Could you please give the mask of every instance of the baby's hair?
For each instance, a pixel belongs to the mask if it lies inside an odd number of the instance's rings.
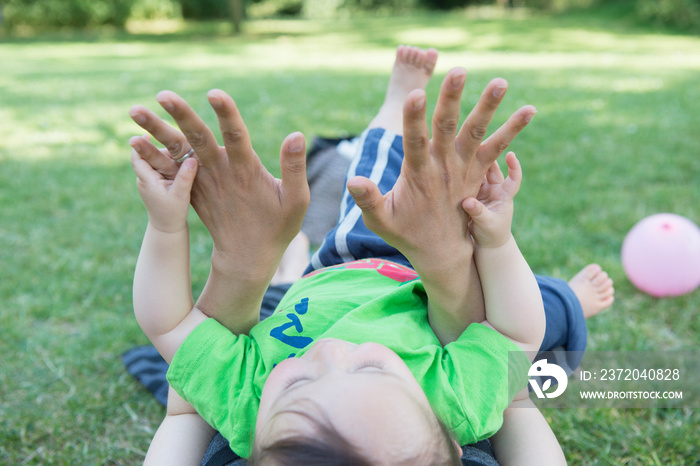
[[[314,433],[313,437],[306,435],[296,435],[286,436],[267,445],[261,445],[256,441],[252,456],[248,460],[249,466],[266,465],[312,465],[335,466],[371,466],[378,463],[374,460],[362,454],[362,448],[352,444],[335,429],[329,419],[321,413],[323,420],[312,417],[309,413],[297,410],[285,410],[276,414],[291,413],[305,417],[314,427]],[[412,465],[417,464],[448,465],[461,465],[461,459],[454,447],[452,438],[448,428],[436,415],[435,417],[440,435],[433,443],[435,448],[419,453],[418,457],[396,459],[396,464]]]
[[[261,448],[257,445],[253,452],[253,456],[248,459],[248,465],[252,466],[261,465],[285,465],[289,464],[310,465],[346,466],[350,465],[369,466],[373,463],[361,455],[356,448],[343,437],[339,433],[325,418],[323,423],[315,419],[307,413],[294,410],[287,410],[286,413],[293,413],[307,418],[315,427],[315,437],[310,437],[302,435],[287,436]]]

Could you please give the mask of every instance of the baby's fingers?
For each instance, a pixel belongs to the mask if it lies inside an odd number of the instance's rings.
[[[462,203],[462,208],[470,217],[476,224],[482,224],[487,222],[493,214],[483,203],[472,197],[470,197],[465,199]]]
[[[142,136],[135,136],[130,139],[129,144],[139,154],[140,158],[147,162],[149,165],[168,179],[174,179],[179,167],[177,163],[169,156],[162,152],[152,144],[148,135]]]
[[[174,195],[181,198],[189,198],[192,187],[198,168],[198,163],[196,159],[190,158],[183,162],[172,184],[171,190]]]
[[[157,182],[163,179],[162,175],[158,172],[145,160],[144,160],[136,150],[132,148],[131,155],[131,160],[132,166],[137,177],[142,183],[149,184]]]
[[[514,152],[509,152],[506,156],[506,161],[508,168],[508,176],[503,185],[504,190],[512,199],[518,193],[522,178],[522,169],[519,161]]]
[[[497,161],[494,161],[489,168],[485,176],[488,183],[493,185],[496,184],[500,184],[504,182],[504,177],[499,165]]]

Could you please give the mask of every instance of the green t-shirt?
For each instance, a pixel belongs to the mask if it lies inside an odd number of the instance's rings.
[[[254,327],[248,335],[234,335],[213,319],[206,320],[190,334],[174,357],[168,373],[168,380],[175,390],[195,407],[201,416],[229,440],[231,448],[242,457],[248,457],[252,450],[254,429],[263,385],[274,366],[286,358],[302,355],[314,341],[323,338],[339,338],[353,343],[376,342],[389,347],[403,359],[423,389],[436,414],[451,430],[456,440],[463,446],[493,435],[501,427],[503,411],[526,382],[529,362],[524,353],[514,344],[494,330],[479,324],[471,324],[457,340],[443,347],[429,326],[427,315],[427,298],[422,284],[413,270],[387,261],[367,259],[329,268],[307,275],[289,289],[274,314]],[[509,359],[509,351],[516,356]]]

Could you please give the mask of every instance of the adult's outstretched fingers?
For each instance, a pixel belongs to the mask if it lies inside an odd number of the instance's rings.
[[[310,195],[306,172],[306,161],[305,140],[303,134],[298,131],[287,136],[282,144],[280,152],[280,165],[283,196],[300,205],[308,206]]]
[[[536,108],[530,104],[522,107],[512,114],[507,121],[492,134],[482,143],[477,156],[480,162],[484,164],[496,159],[505,151],[514,139],[527,125],[537,112]]]
[[[432,119],[432,147],[434,156],[441,156],[452,155],[454,151],[455,138],[459,127],[459,119],[461,98],[466,78],[466,71],[462,68],[454,68],[448,72],[441,85],[440,91]]]
[[[233,99],[224,91],[217,89],[213,89],[208,92],[207,96],[210,104],[216,113],[219,123],[224,145],[230,162],[234,164],[239,163],[245,164],[256,161],[257,157],[253,149],[247,128]]]
[[[172,158],[176,160],[189,151],[190,147],[181,131],[173,127],[147,108],[141,105],[135,105],[130,109],[129,114],[134,121],[158,141],[164,145]]]
[[[182,97],[171,91],[166,91],[158,92],[156,99],[165,110],[172,116],[185,137],[190,147],[195,150],[198,158],[203,164],[207,164],[216,158],[219,153],[219,145],[214,135],[204,122]],[[184,151],[180,156],[184,155],[187,151]]]
[[[363,218],[366,225],[376,233],[375,229],[385,223],[386,213],[386,207],[384,201],[384,197],[375,183],[366,177],[358,176],[354,176],[347,181],[346,187],[353,198],[356,204],[362,211]]]
[[[508,82],[501,78],[494,78],[486,87],[482,93],[478,102],[467,117],[458,134],[456,140],[456,145],[458,153],[464,158],[471,158],[483,140],[487,132],[488,126],[492,119],[495,112],[503,98],[507,89]],[[488,168],[489,163],[484,168]]]
[[[430,136],[428,126],[426,120],[426,92],[421,89],[417,89],[410,92],[406,99],[403,110],[403,131],[404,163],[412,169],[419,170],[428,161],[430,153]]]

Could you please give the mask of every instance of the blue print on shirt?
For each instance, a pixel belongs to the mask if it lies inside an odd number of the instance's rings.
[[[294,309],[297,313],[302,315],[306,313],[308,310],[308,306],[309,298],[303,298],[300,303],[296,304]]]
[[[292,327],[300,334],[303,332],[303,326],[297,314],[293,313],[288,313],[286,316],[290,322],[285,323],[275,328],[270,331],[270,336],[294,348],[300,349],[304,348],[312,343],[313,339],[309,337],[298,335],[288,335],[283,332]],[[303,315],[308,311],[308,298],[303,298],[301,302],[295,305],[294,309],[296,313]]]

